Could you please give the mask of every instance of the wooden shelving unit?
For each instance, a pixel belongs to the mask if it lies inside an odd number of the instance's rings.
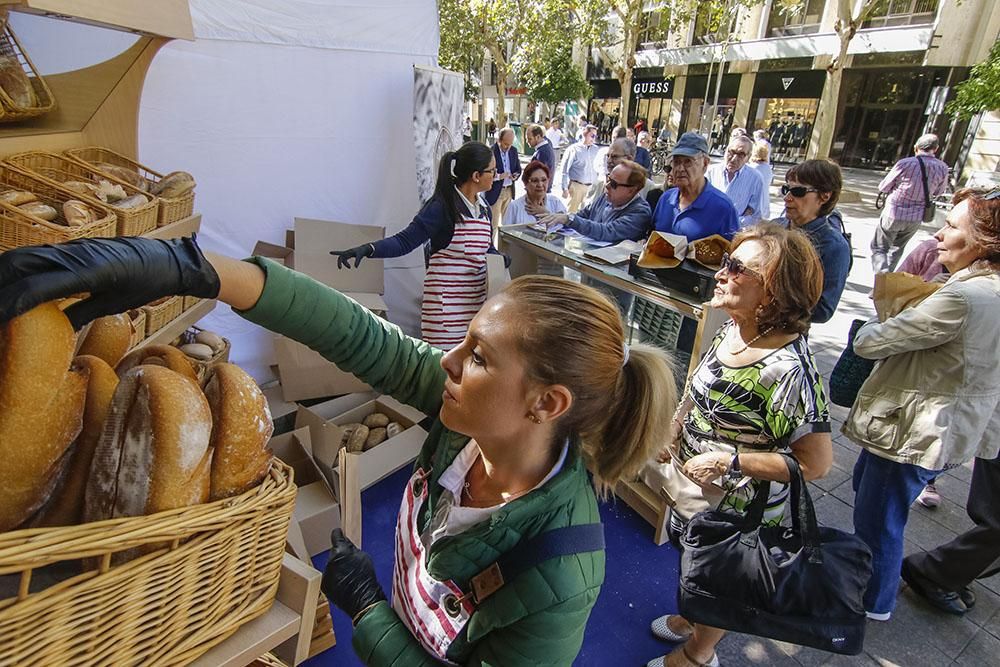
[[[183,313],[151,336],[138,343],[133,349],[140,349],[146,346],[156,344],[168,344],[174,340],[190,327],[204,317],[214,309],[217,302],[213,300],[204,300]]]
[[[143,235],[149,238],[163,239],[164,240],[189,236],[199,231],[202,218],[201,214],[197,213],[190,216],[156,229]]]
[[[168,38],[194,39],[193,27],[187,0],[161,0],[138,2],[134,0],[0,0],[0,5],[13,10],[109,28]]]

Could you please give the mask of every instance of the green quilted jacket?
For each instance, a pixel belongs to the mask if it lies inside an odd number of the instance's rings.
[[[255,307],[240,314],[249,320],[305,344],[377,389],[432,416],[439,413],[445,374],[439,363],[443,352],[406,335],[395,326],[373,316],[354,301],[308,277],[263,258],[253,259],[267,274],[264,292]],[[483,602],[448,651],[448,659],[461,665],[525,666],[570,665],[579,651],[588,619],[605,577],[605,552],[599,551],[554,558],[515,578]],[[600,522],[596,498],[577,448],[571,447],[562,470],[542,487],[507,504],[490,518],[461,534],[439,539],[429,550],[427,568],[439,580],[450,579],[467,592],[470,579],[520,542],[553,528]],[[383,602],[364,615],[353,632],[353,646],[367,665],[410,667],[437,663],[414,638],[388,603]],[[436,481],[470,439],[434,421],[416,464],[431,470],[429,499],[422,509],[422,528],[430,521],[432,509],[443,490]]]

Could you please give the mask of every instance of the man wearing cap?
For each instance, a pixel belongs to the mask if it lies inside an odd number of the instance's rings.
[[[550,227],[560,224],[597,241],[619,242],[626,239],[637,240],[644,239],[649,235],[651,215],[649,206],[642,194],[647,178],[645,169],[631,160],[621,160],[610,171],[605,186],[605,191],[592,202],[575,213],[563,214],[551,214],[540,219],[539,223]]]
[[[740,228],[750,226],[761,219],[760,209],[763,187],[763,182],[754,170],[746,167],[754,142],[744,134],[731,137],[724,155],[724,162],[715,164],[707,169],[706,178],[710,184],[725,194],[730,200],[738,213]]]
[[[569,199],[568,208],[569,212],[574,213],[579,209],[590,187],[596,178],[594,163],[599,149],[594,143],[596,137],[597,129],[592,125],[588,125],[584,128],[583,139],[567,148],[563,158],[562,169],[562,186],[564,199]]]
[[[679,139],[671,152],[671,176],[675,187],[668,190],[660,197],[653,215],[653,227],[658,231],[682,235],[692,241],[718,234],[730,240],[739,229],[739,220],[733,204],[725,195],[706,180],[705,173],[710,161],[707,140],[696,132],[686,132]]]

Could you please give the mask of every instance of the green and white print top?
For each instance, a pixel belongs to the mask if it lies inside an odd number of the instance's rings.
[[[829,433],[831,429],[828,405],[821,379],[805,337],[801,336],[752,364],[736,367],[727,366],[718,359],[717,349],[734,323],[730,319],[717,333],[710,348],[691,377],[688,394],[693,404],[685,419],[680,455],[682,463],[698,454],[709,452],[790,452],[790,444],[810,433]],[[771,481],[771,490],[764,516],[764,524],[781,523],[788,485]],[[757,481],[734,490],[723,505],[742,512],[756,492]]]

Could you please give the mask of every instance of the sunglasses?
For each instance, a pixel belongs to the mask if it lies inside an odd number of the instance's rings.
[[[612,190],[616,190],[620,187],[635,187],[625,183],[620,183],[609,177],[607,180],[607,187]]]
[[[803,186],[789,186],[785,184],[780,187],[781,196],[783,197],[789,194],[796,198],[800,198],[805,197],[807,193],[814,192],[820,192],[815,188]]]
[[[737,277],[744,274],[748,275],[758,280],[759,282],[764,283],[764,277],[758,272],[748,267],[741,261],[730,256],[729,253],[724,253],[720,263],[722,269],[725,269],[730,277]]]
[[[991,201],[995,199],[1000,198],[1000,188],[995,188],[982,198],[985,201]]]

